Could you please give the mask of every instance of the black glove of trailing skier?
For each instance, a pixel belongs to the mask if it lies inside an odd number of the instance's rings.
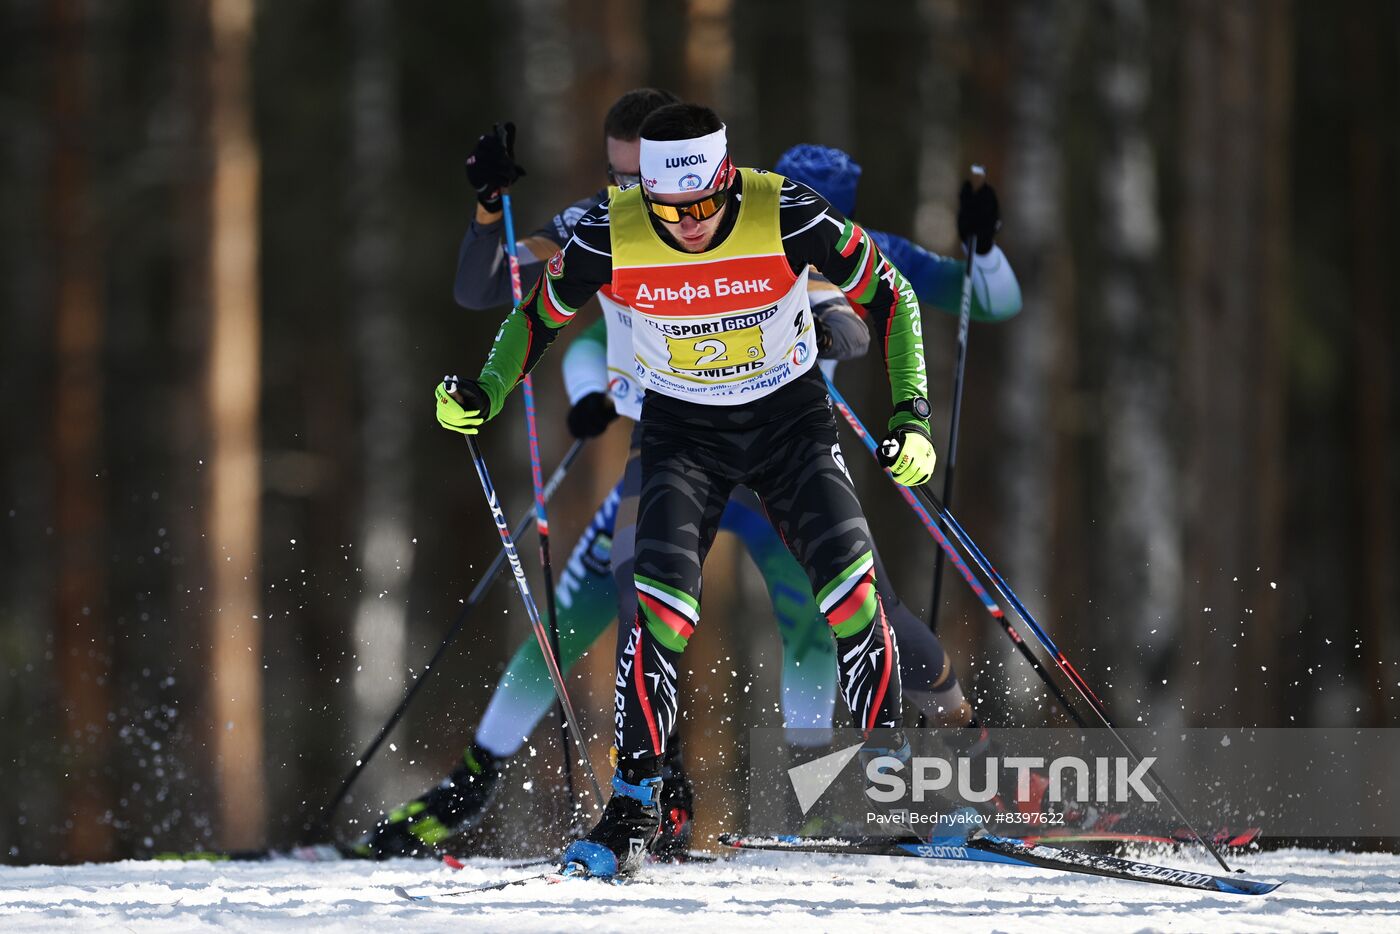
[[[965,244],[970,236],[976,235],[976,252],[983,255],[991,251],[996,233],[1000,226],[999,206],[997,196],[992,186],[984,181],[975,186],[972,181],[965,180],[960,190],[957,223],[959,239]]]
[[[818,357],[822,357],[831,350],[833,339],[830,327],[824,320],[822,316],[814,310],[812,314],[815,341]]]
[[[476,192],[482,208],[491,213],[501,211],[501,189],[511,186],[515,181],[527,174],[524,167],[514,161],[515,124],[509,121],[502,124],[495,124],[491,133],[482,135],[465,163],[467,176]]]
[[[611,398],[605,392],[592,392],[582,397],[572,406],[567,414],[567,427],[574,437],[581,440],[595,437],[601,434],[618,415]]]

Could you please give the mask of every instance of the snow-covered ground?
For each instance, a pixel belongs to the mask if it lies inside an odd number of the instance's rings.
[[[478,931],[605,931],[652,932],[798,929],[807,932],[864,930],[1086,932],[1170,931],[1237,932],[1400,931],[1400,856],[1282,851],[1238,860],[1252,878],[1288,880],[1283,889],[1264,897],[1228,896],[1038,870],[905,859],[749,853],[721,863],[648,868],[634,883],[618,887],[591,881],[533,882],[492,892],[423,903],[409,903],[392,893],[395,885],[420,894],[440,893],[539,872],[539,868],[505,868],[493,860],[475,860],[459,871],[417,861],[309,863],[129,862],[71,867],[0,867],[0,931],[110,930],[147,932],[228,931],[380,931],[384,934]],[[1196,865],[1176,855],[1143,857],[1174,865]]]

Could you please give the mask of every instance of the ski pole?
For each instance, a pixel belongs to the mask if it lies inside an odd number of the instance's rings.
[[[313,823],[304,826],[303,843],[315,842],[324,837],[335,814],[361,773],[399,722],[416,695],[462,630],[473,609],[479,604],[506,560],[507,554],[504,546],[497,554],[465,601],[448,631],[422,670],[413,680],[399,704],[345,777],[337,791]],[[546,499],[552,496],[583,449],[585,440],[577,440],[566,453],[547,483],[544,491]],[[537,519],[532,510],[521,518],[512,533],[513,539],[519,539]]]
[[[1103,726],[1109,731],[1137,765],[1141,765],[1145,759],[1118,730],[1109,717],[1103,702],[1026,608],[971,538],[947,509],[934,495],[921,488],[916,488],[919,494],[934,511],[940,521],[947,528],[998,592],[1014,609],[1031,630],[1057,666],[1093,711]],[[1226,872],[1232,871],[1215,846],[1198,832],[1176,797],[1150,766],[1146,772],[1190,832],[1211,854]]]
[[[539,646],[563,713],[566,726],[589,779],[600,812],[605,803],[573,707],[569,698],[558,659],[551,646],[549,636],[530,590],[529,585],[484,461],[473,435],[464,435],[515,580],[516,586]],[[449,379],[448,389],[455,394],[455,382]]]
[[[957,337],[957,346],[948,447],[946,453],[943,501],[949,505],[952,501],[953,481],[957,458],[959,430],[970,323],[974,258],[978,239],[974,232],[965,243],[966,259],[962,287]],[[941,550],[936,555],[929,626],[936,634],[941,606],[941,584],[945,551]],[[985,168],[974,163],[971,167],[971,184],[975,192],[985,181]]]
[[[942,525],[947,529],[998,593],[1015,611],[1031,630],[1057,666],[1106,728],[1139,767],[1145,759],[1118,730],[1108,716],[1104,704],[1032,615],[954,517],[938,499],[922,487],[913,487],[916,492],[933,511]],[[1215,846],[1197,831],[1178,800],[1150,766],[1146,772],[1190,832],[1211,854],[1226,872],[1233,872]],[[868,447],[874,442],[863,430],[862,435]],[[840,395],[831,387],[833,401]],[[858,422],[852,410],[850,417]]]
[[[920,501],[908,487],[896,483],[892,483],[938,545],[940,558],[945,554],[991,616],[1011,640],[1023,657],[1058,701],[1071,720],[1080,727],[1086,726],[1069,699],[1021,636],[1001,608],[988,593],[951,544]],[[828,379],[827,384],[834,403],[852,429],[878,461],[878,446],[835,386]]]
[[[539,548],[549,628],[549,644],[556,658],[560,657],[557,608],[555,598],[548,523],[541,471],[541,462],[532,379],[527,373],[523,382],[523,393]],[[505,251],[507,255],[514,304],[518,305],[523,296],[510,193],[503,189],[501,195],[504,221]],[[572,763],[569,748],[569,733],[562,704],[558,708],[560,723],[560,738],[563,761],[562,775],[565,795],[569,801],[571,810],[570,827],[576,828],[579,808],[574,789]]]

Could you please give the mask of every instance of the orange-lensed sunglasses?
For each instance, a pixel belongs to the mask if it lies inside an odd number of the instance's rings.
[[[643,195],[650,212],[664,222],[670,224],[679,224],[684,216],[689,216],[698,221],[703,221],[715,215],[726,204],[728,191],[727,186],[707,196],[685,204],[672,204],[656,202]]]

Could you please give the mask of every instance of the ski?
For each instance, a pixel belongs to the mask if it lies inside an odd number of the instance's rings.
[[[1066,844],[1123,846],[1133,844],[1145,845],[1176,846],[1195,845],[1197,841],[1183,830],[1167,835],[1144,832],[1055,830],[1016,838],[1031,844],[1040,843],[1054,845]],[[1243,850],[1252,847],[1261,835],[1261,828],[1249,828],[1239,832],[1221,831],[1210,837],[1217,847],[1229,850]]]
[[[983,853],[994,854],[1022,864],[1196,889],[1246,895],[1262,895],[1277,889],[1282,882],[1264,882],[1229,876],[1220,876],[1172,868],[1121,858],[1083,853],[1067,847],[1033,844],[1011,838],[995,836],[979,831],[968,840],[968,845]]]
[[[490,883],[469,888],[435,893],[416,895],[407,891],[403,886],[394,886],[392,891],[401,898],[418,903],[429,902],[440,898],[457,897],[502,890],[506,888],[538,881],[546,881],[553,884],[571,880],[592,880],[613,885],[625,885],[640,881],[631,876],[595,876],[579,863],[572,863],[563,869],[555,865],[548,871],[515,879]]]
[[[556,882],[565,878],[555,869],[546,872],[506,881],[491,883],[470,888],[430,894],[416,895],[409,892],[402,886],[393,886],[394,894],[409,901],[421,903],[428,902],[438,898],[462,896],[500,890],[514,886],[541,880]]]
[[[714,863],[730,857],[728,852],[710,853],[698,850],[691,850],[682,855],[675,855],[665,858],[660,858],[653,856],[648,858],[648,865],[676,865],[698,863]]]
[[[965,837],[936,837],[926,841],[912,838],[876,837],[823,837],[807,838],[794,836],[754,837],[737,834],[721,834],[718,840],[725,845],[742,849],[890,856],[1020,865],[1232,894],[1263,895],[1283,884],[1215,875],[1165,867],[1133,860],[1090,854],[1064,847],[1046,845],[992,835],[980,829]]]
[[[696,850],[663,859],[650,857],[647,863],[666,865],[698,863],[712,863],[728,857],[728,853],[714,854]],[[499,868],[517,869],[549,864],[557,862],[558,856],[523,859],[513,862],[502,863]],[[469,863],[451,854],[444,854],[441,858],[442,864],[454,870],[461,870],[469,867]]]
[[[284,861],[303,862],[374,861],[369,857],[356,851],[352,845],[340,843],[298,846],[282,849],[277,848],[242,850],[167,851],[155,854],[152,859],[160,861],[246,862],[265,862]],[[556,863],[557,855],[494,861],[493,868],[508,869],[526,868]],[[470,864],[450,853],[445,853],[438,857],[441,863],[455,870],[466,868]],[[427,862],[435,858],[431,853],[418,856],[402,855],[393,858]]]

